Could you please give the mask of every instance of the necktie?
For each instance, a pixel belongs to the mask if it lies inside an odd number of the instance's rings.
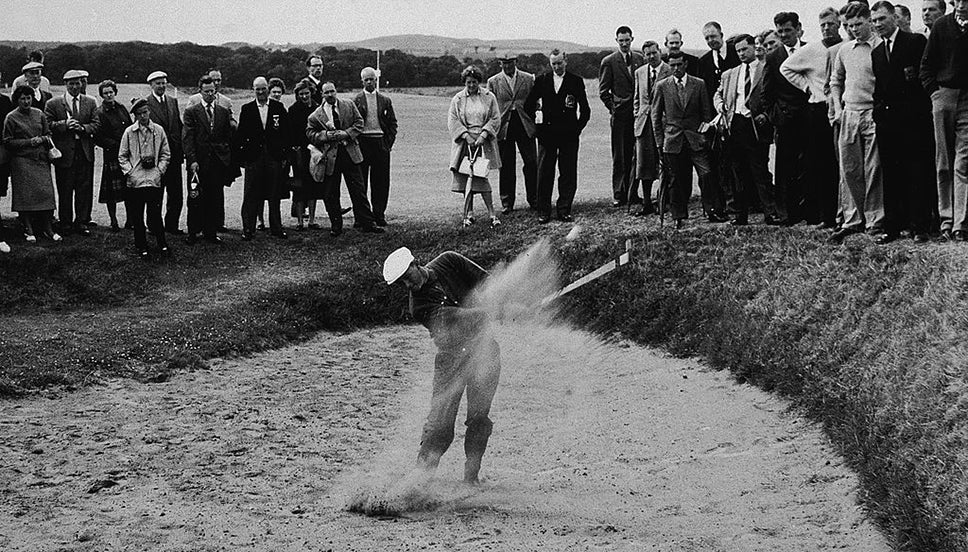
[[[744,73],[745,73],[744,86],[744,98],[748,101],[750,95],[751,89],[751,80],[750,69],[749,65],[746,65]]]
[[[632,74],[632,63],[630,54],[625,54],[625,61],[627,66],[627,70],[630,75]]]
[[[650,98],[652,97],[653,91],[654,86],[656,78],[656,71],[654,67],[650,69],[650,74],[648,88],[648,93]]]
[[[678,80],[678,87],[679,97],[682,105],[685,106],[686,102],[685,89],[685,85],[684,80]]]
[[[73,99],[72,114],[74,118],[77,118],[78,112],[78,100],[77,96],[74,96]]]
[[[714,64],[717,70],[720,69],[721,65],[720,58],[720,54],[718,50],[713,50],[713,58]]]
[[[890,38],[886,38],[885,41],[885,51],[887,59],[890,63],[891,53],[891,42]]]
[[[332,118],[334,126],[339,131],[341,128],[340,118],[338,112],[338,105],[335,104],[331,106],[332,108]]]
[[[212,107],[211,103],[206,104],[206,109],[210,127],[210,133],[214,128],[214,116]]]

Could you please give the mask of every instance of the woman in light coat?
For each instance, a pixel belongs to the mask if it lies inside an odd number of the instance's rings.
[[[490,169],[497,169],[501,166],[497,137],[501,122],[500,111],[496,97],[490,92],[480,87],[484,75],[476,66],[469,66],[460,73],[466,88],[454,96],[451,102],[448,118],[448,127],[452,141],[450,167],[454,177],[452,191],[463,194],[465,198],[463,212],[463,226],[470,226],[474,220],[469,214],[472,208],[474,193],[480,193],[491,218],[491,226],[495,227],[501,224],[493,207],[491,187],[487,177],[469,176],[459,172],[461,161],[473,152],[483,155],[488,161]]]
[[[162,178],[168,167],[171,155],[166,133],[162,127],[150,120],[148,102],[144,99],[138,99],[133,103],[132,110],[136,122],[124,130],[119,147],[118,161],[122,171],[127,179],[127,189],[124,194],[127,211],[127,220],[132,222],[135,236],[135,245],[141,258],[147,260],[149,256],[145,231],[145,220],[147,211],[147,224],[156,238],[159,251],[163,256],[169,253],[161,212],[163,195]]]

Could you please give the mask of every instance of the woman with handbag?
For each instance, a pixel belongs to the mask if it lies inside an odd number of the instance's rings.
[[[50,166],[52,157],[60,155],[54,147],[46,117],[42,111],[31,106],[34,96],[33,89],[28,86],[20,86],[13,91],[12,100],[18,107],[6,116],[3,127],[2,141],[10,156],[10,175],[12,194],[12,209],[18,213],[28,243],[36,243],[36,231],[54,241],[61,241],[61,237],[53,231],[51,223],[55,205],[53,181]]]
[[[474,220],[469,216],[473,203],[473,194],[477,193],[481,195],[491,219],[491,226],[495,227],[501,224],[493,207],[491,187],[487,177],[489,171],[501,167],[497,143],[497,136],[501,122],[500,111],[496,97],[490,92],[479,87],[484,78],[481,70],[474,66],[469,66],[460,73],[466,88],[457,93],[451,101],[448,119],[448,127],[452,141],[450,167],[454,177],[452,191],[464,194],[463,226],[470,226]]]
[[[120,103],[116,101],[117,85],[112,80],[105,80],[99,84],[98,89],[102,102],[98,110],[100,125],[94,137],[95,143],[103,149],[103,163],[98,198],[99,203],[105,204],[110,218],[112,231],[117,232],[120,228],[117,217],[117,204],[124,201],[123,192],[126,185],[126,179],[118,162],[118,155],[121,138],[125,130],[132,122],[128,110]]]
[[[162,217],[162,205],[163,193],[162,176],[168,168],[171,157],[170,149],[165,131],[159,124],[151,121],[147,99],[136,99],[130,109],[137,121],[124,130],[119,147],[118,162],[127,180],[127,187],[125,191],[125,201],[127,209],[127,219],[133,223],[135,245],[140,257],[145,260],[149,259],[145,228],[145,219],[155,237],[161,254],[166,256],[169,252]]]
[[[322,183],[314,180],[310,174],[309,166],[310,154],[307,148],[309,144],[306,131],[308,117],[318,107],[313,99],[316,87],[310,79],[303,79],[294,87],[295,103],[288,109],[292,139],[291,163],[292,171],[291,188],[293,193],[292,206],[292,216],[297,219],[296,231],[304,230],[304,214],[308,208],[309,227],[316,228],[315,217],[317,200],[323,198],[324,190]]]

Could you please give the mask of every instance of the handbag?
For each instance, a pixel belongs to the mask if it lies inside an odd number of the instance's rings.
[[[476,177],[486,178],[490,170],[490,163],[486,156],[483,155],[483,146],[479,146],[477,149],[468,147],[468,155],[463,157],[459,165],[458,172],[469,176]]]
[[[326,163],[324,155],[322,151],[312,144],[308,144],[308,148],[310,155],[309,170],[312,177],[316,182],[324,182],[326,175]]]
[[[48,157],[50,161],[53,161],[59,159],[63,156],[62,152],[58,149],[51,138],[47,136],[47,140],[51,147],[48,150]]]

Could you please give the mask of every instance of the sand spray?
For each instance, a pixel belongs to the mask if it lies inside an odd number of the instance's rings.
[[[468,341],[469,368],[483,377],[493,364],[487,361],[485,351],[474,349],[487,343],[493,335],[502,349],[502,364],[505,371],[551,370],[560,375],[569,392],[561,395],[568,401],[574,393],[581,394],[581,375],[607,359],[608,352],[598,339],[555,323],[558,302],[541,302],[561,288],[561,271],[552,242],[542,238],[508,264],[492,267],[490,276],[472,294],[468,305],[488,312],[486,327],[480,329],[485,338]],[[404,402],[400,426],[378,456],[360,473],[347,474],[333,494],[347,510],[373,516],[399,516],[439,510],[494,491],[486,480],[481,486],[473,486],[435,476],[435,472],[413,467],[420,435],[420,425],[429,407],[430,389],[416,389],[411,399]],[[462,460],[462,435],[458,434],[447,455]],[[577,238],[579,232],[573,229],[565,239],[566,244]],[[456,426],[463,427],[463,419],[459,413]],[[501,394],[500,385],[497,392],[498,402]],[[465,379],[456,383],[463,387]],[[487,458],[486,454],[484,460],[486,474]]]

